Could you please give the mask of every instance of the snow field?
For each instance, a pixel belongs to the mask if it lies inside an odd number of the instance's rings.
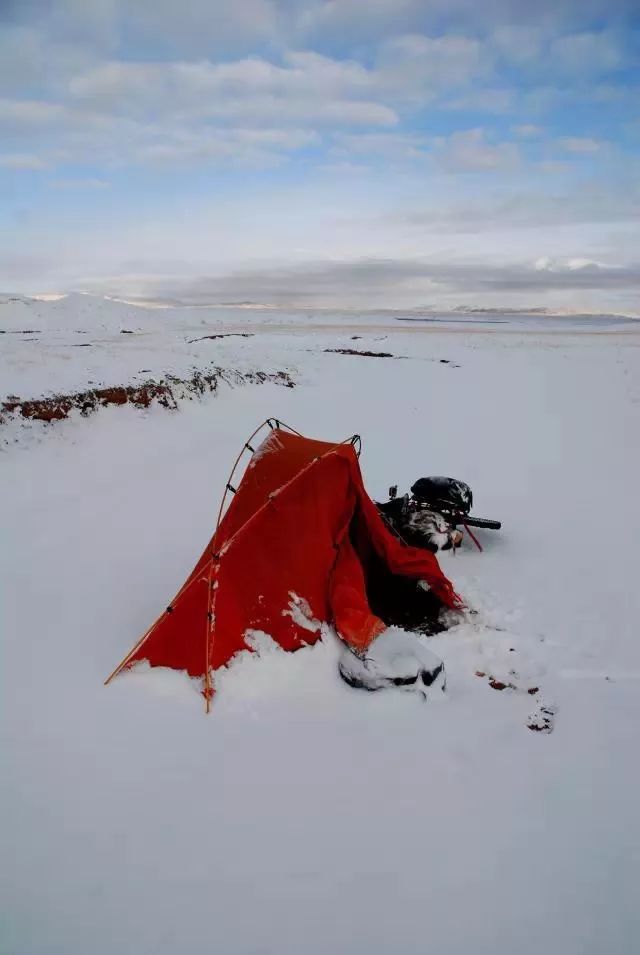
[[[506,953],[586,955],[634,953],[640,925],[637,729],[640,719],[637,568],[640,398],[637,340],[630,336],[413,334],[369,331],[350,346],[410,355],[403,361],[323,354],[323,347],[345,347],[351,335],[330,329],[224,341],[226,362],[280,358],[298,374],[298,387],[222,387],[217,397],[182,405],[179,411],[108,408],[89,418],[30,428],[0,456],[2,490],[1,851],[4,949],[12,955],[172,953],[203,945],[229,955],[300,953]],[[403,691],[357,692],[337,678],[338,646],[330,633],[315,647],[288,656],[261,639],[260,656],[241,656],[219,679],[211,716],[182,674],[142,668],[103,687],[102,681],[182,583],[212,530],[222,486],[243,439],[269,414],[306,433],[328,439],[361,433],[364,481],[375,498],[396,482],[403,492],[421,473],[453,474],[472,484],[478,514],[504,520],[503,533],[479,532],[486,551],[442,555],[442,567],[479,613],[427,644],[447,665],[447,694],[435,704]],[[553,733],[531,732],[526,724],[542,705],[553,711]],[[174,360],[168,337],[156,336],[156,367]],[[47,366],[34,367],[32,382],[47,390]],[[488,677],[516,688],[491,689]]]

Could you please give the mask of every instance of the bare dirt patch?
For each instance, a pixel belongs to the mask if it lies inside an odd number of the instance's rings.
[[[214,340],[232,337],[241,337],[245,338],[254,337],[253,333],[231,332],[233,333],[226,333],[212,334],[189,340],[186,340],[188,344],[206,340]]]
[[[399,357],[390,353],[359,350],[344,348],[331,348],[323,350],[326,353],[333,353],[345,355],[351,355],[367,357],[386,358],[395,358]]]
[[[185,379],[169,375],[157,381],[150,379],[138,385],[105,387],[67,394],[61,394],[39,399],[24,399],[11,394],[0,406],[0,425],[15,417],[48,423],[66,419],[72,411],[79,411],[84,417],[104,407],[129,404],[142,409],[155,405],[169,409],[177,409],[179,400],[190,399],[216,392],[220,384],[226,383],[231,385],[273,383],[291,388],[296,386],[288,372],[282,371],[268,373],[261,371],[239,372],[217,367],[206,371],[194,371],[190,377]]]

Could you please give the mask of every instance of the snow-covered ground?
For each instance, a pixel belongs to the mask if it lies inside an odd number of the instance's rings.
[[[231,955],[373,953],[625,955],[636,951],[640,928],[640,855],[638,729],[640,722],[640,602],[637,579],[640,520],[640,325],[509,322],[488,327],[413,323],[407,328],[390,315],[335,317],[191,310],[145,310],[81,298],[36,304],[39,321],[0,337],[2,392],[32,399],[59,390],[130,383],[144,368],[156,375],[206,366],[290,370],[298,386],[221,387],[216,397],[183,403],[177,411],[114,407],[49,425],[11,421],[1,427],[12,437],[0,453],[2,517],[1,827],[3,950],[12,955],[108,955],[125,952],[170,955],[196,947]],[[349,689],[336,675],[338,648],[332,638],[292,656],[271,650],[239,660],[218,679],[212,715],[204,717],[201,698],[183,675],[158,670],[132,672],[103,687],[102,681],[183,581],[210,534],[228,469],[248,433],[269,414],[308,434],[329,439],[361,433],[364,481],[375,498],[394,482],[403,490],[423,473],[452,473],[473,485],[478,514],[503,519],[503,532],[482,534],[485,550],[442,555],[443,567],[479,614],[428,643],[447,663],[448,693],[435,704],[398,690],[369,694]],[[402,361],[325,353],[324,348],[390,351]],[[531,732],[526,725],[544,706],[554,715],[552,734]],[[185,340],[250,327],[252,338]],[[496,692],[476,671],[518,687]],[[74,334],[92,347],[72,349]]]
[[[485,335],[490,331],[531,336],[543,331],[551,336],[576,331],[602,335],[614,330],[634,338],[640,330],[640,320],[623,316],[593,315],[554,315],[493,313],[467,314],[400,311],[339,312],[316,310],[279,311],[271,308],[209,307],[146,308],[84,294],[73,294],[51,302],[0,295],[0,397],[15,394],[26,400],[57,392],[66,393],[101,385],[133,384],[169,373],[183,377],[193,369],[230,363],[240,372],[259,366],[264,372],[282,368],[286,356],[315,347],[331,347],[363,334],[379,341],[392,331],[397,354],[413,354],[416,335],[438,334],[442,328],[465,335]],[[233,337],[212,339],[208,336],[221,334]]]

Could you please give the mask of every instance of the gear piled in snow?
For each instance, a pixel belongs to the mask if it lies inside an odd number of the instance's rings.
[[[178,669],[202,680],[207,709],[213,693],[213,671],[226,665],[237,652],[252,649],[246,638],[248,631],[265,631],[285,650],[292,651],[319,640],[319,629],[301,625],[299,614],[290,613],[291,594],[300,595],[314,620],[333,624],[339,637],[350,647],[362,653],[394,621],[392,610],[378,599],[381,593],[394,591],[394,582],[407,580],[416,591],[421,580],[422,592],[437,607],[460,608],[462,603],[431,552],[406,545],[394,535],[365,491],[356,450],[357,436],[338,444],[306,438],[270,418],[243,446],[253,453],[240,484],[233,488],[233,471],[227,489],[234,497],[191,574],[169,606],[109,678],[139,662]],[[266,425],[272,430],[256,451],[250,442]],[[377,607],[383,607],[384,617],[378,616]]]
[[[433,476],[418,479],[411,487],[411,493],[398,498],[396,485],[389,488],[389,501],[376,504],[389,524],[401,538],[411,545],[426,548],[434,553],[441,549],[457,548],[462,542],[463,536],[457,529],[461,524],[480,551],[484,548],[470,529],[471,526],[495,530],[501,530],[501,522],[471,515],[470,511],[473,504],[473,496],[470,486],[456,478]]]
[[[343,649],[339,662],[339,672],[343,679],[351,686],[372,691],[392,686],[420,691],[426,698],[446,690],[446,678],[443,662],[414,635],[393,626],[376,637],[367,650],[359,654],[348,648]]]

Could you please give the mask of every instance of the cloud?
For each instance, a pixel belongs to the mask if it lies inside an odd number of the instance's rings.
[[[101,190],[109,188],[110,183],[106,180],[94,178],[77,178],[73,179],[55,179],[50,182],[53,188],[65,190],[87,189],[92,190]]]
[[[335,145],[332,151],[333,155],[352,155],[370,157],[380,157],[389,161],[422,160],[428,155],[428,141],[426,137],[416,134],[388,133],[338,133],[334,138]]]
[[[590,29],[594,23],[605,21],[613,16],[621,20],[632,16],[638,7],[633,0],[584,0],[578,5],[574,0],[539,0],[534,4],[525,0],[444,0],[368,0],[364,16],[361,0],[305,0],[298,3],[277,4],[288,11],[286,34],[288,38],[316,43],[331,42],[352,46],[372,43],[391,34],[422,33],[435,35],[462,30],[480,36],[500,32],[504,49],[533,58],[537,55],[536,35]]]
[[[522,89],[519,98],[521,111],[528,117],[537,119],[543,113],[555,114],[561,121],[563,117],[558,115],[561,111],[566,115],[572,115],[572,111],[580,110],[580,119],[595,115],[599,122],[609,122],[616,128],[616,118],[633,113],[636,109],[640,91],[640,85],[626,82],[610,83],[595,82],[585,77],[576,78],[571,82],[562,82],[562,77],[550,75],[556,81],[555,85],[532,85]]]
[[[479,40],[462,36],[430,37],[406,34],[383,43],[371,68],[350,59],[339,60],[313,51],[287,51],[281,64],[257,56],[221,63],[208,61],[136,62],[113,61],[100,64],[73,77],[68,84],[70,100],[93,110],[135,117],[180,115],[183,119],[202,117],[227,121],[297,121],[361,125],[389,125],[398,122],[397,106],[427,102],[443,91],[463,87],[487,70]],[[507,94],[503,91],[487,91],[484,95],[488,108],[503,108]]]
[[[392,37],[381,46],[377,61],[377,81],[381,86],[405,100],[432,98],[439,91],[465,86],[475,78],[489,73],[489,66],[483,54],[483,46],[477,38],[458,35],[446,35],[437,37],[415,34]]]
[[[563,262],[541,259],[531,262],[493,263],[468,260],[451,261],[376,259],[371,258],[344,262],[318,261],[291,267],[259,270],[240,270],[219,276],[204,276],[183,280],[154,280],[147,282],[147,295],[188,304],[221,303],[235,301],[251,301],[283,305],[318,306],[382,301],[389,303],[406,301],[412,297],[415,304],[430,297],[461,295],[481,296],[487,293],[521,293],[540,296],[552,291],[567,292],[634,290],[640,288],[640,263],[618,266],[610,266],[591,261],[569,260]],[[121,280],[119,291],[127,295],[126,280]]]
[[[97,52],[114,50],[123,45],[151,48],[165,56],[186,54],[190,56],[241,53],[259,44],[277,42],[285,22],[283,4],[273,0],[244,0],[241,5],[218,0],[183,0],[179,4],[169,0],[82,0],[3,0],[0,10],[0,23],[5,18],[8,25],[14,29],[38,23],[45,34],[55,42],[66,43],[71,40],[76,47],[84,47]]]
[[[638,212],[638,194],[630,172],[636,149],[630,121],[639,93],[634,78],[633,0],[485,0],[336,0],[250,0],[236,4],[215,0],[0,0],[0,175],[13,186],[19,168],[21,185],[41,185],[38,169],[48,168],[51,192],[23,189],[7,201],[17,224],[10,241],[26,249],[44,248],[64,279],[110,271],[119,275],[122,259],[144,260],[146,270],[170,269],[176,247],[188,250],[186,268],[207,271],[212,257],[221,270],[266,256],[315,259],[329,247],[337,257],[360,255],[376,263],[429,251],[446,260],[441,236],[456,235],[454,254],[471,253],[480,243],[498,257],[522,256],[616,261],[616,250],[633,248],[632,215]],[[390,287],[410,296],[448,287],[411,270]],[[90,193],[110,181],[109,217],[97,215],[105,198]],[[195,192],[208,175],[216,190],[216,204]],[[189,206],[189,229],[178,213]],[[64,204],[52,191],[67,188]],[[141,169],[150,173],[140,190]]]
[[[0,167],[18,170],[38,170],[46,168],[47,164],[39,157],[35,155],[25,154],[0,154]]]
[[[562,175],[575,170],[574,164],[566,160],[550,159],[552,160],[542,160],[536,163],[536,168],[547,175]]]
[[[371,0],[364,18],[359,0],[255,0],[236,6],[216,0],[139,0],[134,5],[123,0],[57,0],[26,0],[5,10],[6,30],[0,31],[0,83],[5,79],[5,99],[0,101],[0,131],[6,152],[43,155],[46,162],[94,162],[98,175],[112,163],[223,163],[269,167],[296,153],[295,140],[251,148],[229,129],[302,129],[315,134],[318,166],[333,157],[325,152],[335,133],[392,129],[405,138],[404,155],[409,156],[415,123],[424,124],[429,108],[478,113],[477,126],[487,121],[483,114],[501,115],[519,109],[550,110],[576,95],[566,78],[584,56],[601,72],[626,62],[622,31],[578,31],[576,23],[589,16],[586,2],[570,33],[562,21],[571,4],[538,2],[536,16],[529,17],[523,0],[488,0],[480,16],[471,0]],[[518,145],[486,137],[474,142],[463,128],[440,155],[450,172],[510,167],[517,162]],[[541,68],[556,85],[532,95],[526,91]],[[346,53],[341,33],[352,28],[364,39]],[[413,159],[421,161],[422,148],[416,145]]]
[[[587,137],[563,137],[558,142],[561,148],[570,153],[587,154],[598,152],[602,148],[603,144],[601,141]]]
[[[537,24],[516,25],[508,24],[499,26],[492,32],[489,38],[490,45],[497,55],[510,63],[523,67],[535,65],[543,53],[547,31],[541,26]]]
[[[527,230],[563,226],[614,223],[635,223],[640,216],[640,185],[631,181],[626,181],[619,186],[583,183],[579,190],[567,191],[566,187],[548,191],[525,189],[506,195],[491,194],[485,199],[472,198],[445,204],[441,202],[424,208],[413,209],[407,213],[390,217],[390,221],[417,229],[460,234],[487,233],[492,230],[517,229]]]
[[[282,5],[268,0],[244,0],[240,3],[226,2],[219,0],[183,0],[179,4],[172,0],[138,0],[134,3],[121,0],[117,5],[120,15],[127,24],[135,39],[165,50],[170,54],[187,52],[192,56],[210,56],[220,52],[228,56],[230,52],[241,52],[265,44],[279,44],[284,25]]]
[[[37,127],[56,124],[67,115],[69,115],[69,111],[63,106],[55,103],[25,99],[18,99],[0,98],[0,121],[6,129],[21,127]]]
[[[177,128],[164,128],[161,134],[156,132],[141,136],[136,143],[129,146],[128,161],[143,164],[177,164],[207,162],[262,168],[278,165],[289,153],[315,144],[319,138],[314,131],[290,129],[238,129],[220,130],[212,129],[188,130]]]
[[[487,141],[485,132],[481,127],[455,133],[436,143],[435,159],[443,169],[452,172],[484,172],[514,168],[519,162],[518,146],[510,142],[491,143]]]
[[[610,73],[624,67],[628,59],[624,33],[607,30],[572,32],[558,29],[558,23],[553,20],[541,18],[539,23],[500,26],[489,35],[488,44],[498,58],[525,71],[536,72],[563,77],[591,77]]]
[[[54,274],[58,267],[55,257],[51,256],[18,251],[3,251],[0,261],[0,289],[4,286],[15,288],[17,282],[21,288],[24,283],[38,282],[46,280]]]
[[[549,49],[552,65],[558,70],[564,73],[580,74],[599,74],[614,71],[624,66],[625,55],[617,36],[608,30],[598,32],[584,32],[555,37],[551,42]]]
[[[441,108],[452,110],[462,110],[501,114],[513,111],[516,101],[516,91],[512,89],[486,88],[484,89],[474,89],[451,100],[446,101],[441,104]]]
[[[315,130],[303,129],[285,124],[275,128],[225,125],[217,126],[201,121],[186,122],[178,115],[158,118],[154,121],[114,114],[107,111],[93,111],[86,105],[65,106],[35,101],[0,101],[0,123],[20,143],[38,141],[43,164],[53,165],[65,162],[92,163],[98,156],[101,169],[129,164],[212,161],[243,165],[272,165],[286,154],[319,143],[319,136]]]
[[[43,58],[44,40],[38,31],[29,27],[2,25],[0,20],[0,89],[6,95],[21,94],[43,80],[45,71]]]
[[[519,138],[526,139],[533,139],[538,138],[543,135],[544,131],[542,127],[534,124],[524,124],[520,125],[511,126],[511,132]]]
[[[74,78],[68,86],[72,100],[94,110],[135,118],[166,117],[180,118],[184,122],[200,119],[214,119],[262,124],[297,122],[360,125],[389,125],[398,121],[395,112],[388,106],[376,99],[376,79],[370,71],[355,62],[340,62],[312,53],[289,53],[283,67],[260,58],[249,58],[229,63],[193,62],[152,63],[112,62],[104,64]]]

